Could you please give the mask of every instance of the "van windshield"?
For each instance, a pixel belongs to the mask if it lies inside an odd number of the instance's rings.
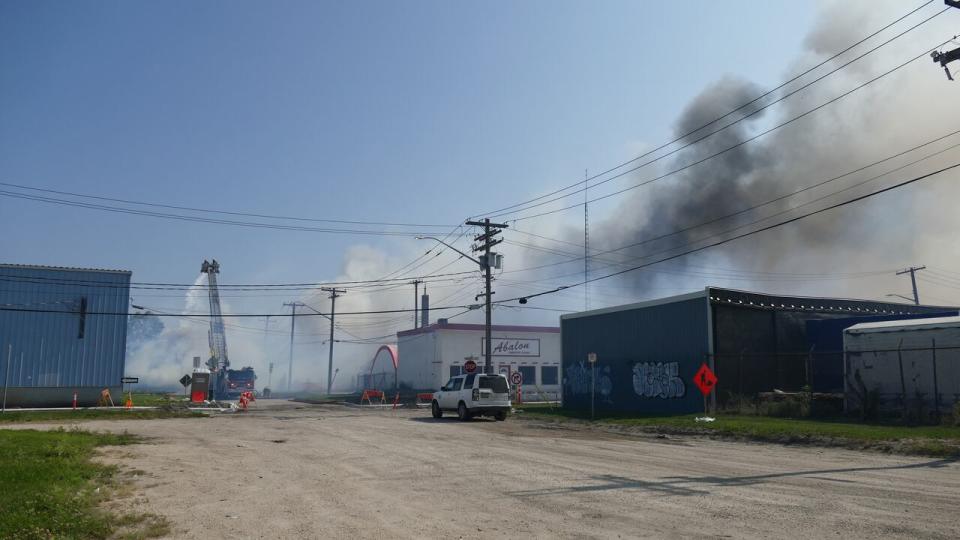
[[[496,376],[482,376],[479,380],[479,384],[478,388],[483,389],[490,389],[495,393],[508,393],[508,388],[506,380],[502,377]]]

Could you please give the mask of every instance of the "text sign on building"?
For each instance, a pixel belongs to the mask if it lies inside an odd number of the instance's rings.
[[[492,338],[492,356],[508,356],[531,357],[540,357],[540,339],[514,338]],[[485,339],[481,338],[481,349],[482,355],[486,353]]]

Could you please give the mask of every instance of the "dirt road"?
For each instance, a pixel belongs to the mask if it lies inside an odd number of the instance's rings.
[[[432,420],[426,411],[387,412],[260,400],[252,413],[200,419],[98,422],[83,424],[88,429],[125,430],[153,438],[151,443],[120,448],[110,460],[145,472],[137,481],[140,494],[135,506],[170,518],[175,538],[478,538],[482,537],[651,538],[679,537],[790,538],[959,538],[960,466],[958,462],[823,449],[725,442],[686,438],[632,438],[547,427],[528,420],[458,422],[452,419]]]

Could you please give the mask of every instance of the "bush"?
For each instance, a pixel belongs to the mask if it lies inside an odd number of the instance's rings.
[[[798,400],[788,398],[780,401],[768,403],[761,408],[761,414],[767,416],[783,418],[796,418],[802,416],[803,411],[801,404]]]

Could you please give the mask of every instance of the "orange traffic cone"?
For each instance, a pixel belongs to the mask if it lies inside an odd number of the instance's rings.
[[[127,409],[132,409],[133,406],[132,395],[131,393],[128,393],[127,399],[126,399],[124,407]]]

